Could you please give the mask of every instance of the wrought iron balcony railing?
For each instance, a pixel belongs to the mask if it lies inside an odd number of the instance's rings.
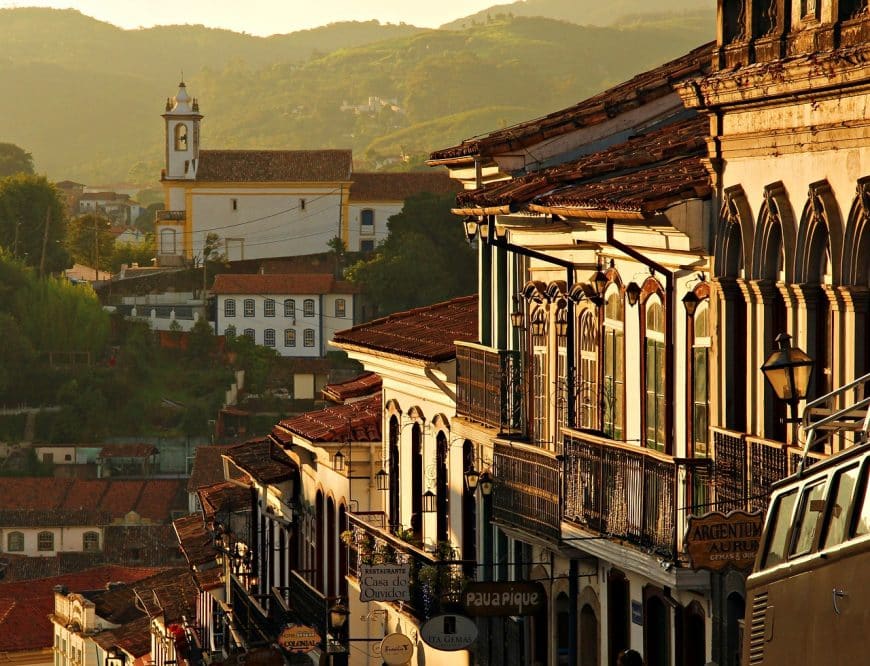
[[[390,533],[387,529],[386,513],[380,512],[359,512],[348,514],[349,537],[348,578],[359,580],[361,564],[408,564],[410,569],[410,601],[388,602],[420,620],[425,620],[436,614],[454,599],[458,602],[463,582],[469,579],[468,571],[463,569],[466,563],[452,558],[452,553],[440,543],[437,553],[428,553]]]
[[[283,588],[273,587],[271,591],[272,607],[277,611],[276,616],[292,616],[298,622],[314,627],[321,636],[326,636],[327,628],[327,617],[329,605],[327,598],[296,571],[290,571],[288,586]]]
[[[686,509],[695,504],[705,503],[709,462],[704,459],[694,460],[676,459],[656,451],[603,438],[583,432],[564,429],[565,472],[564,519],[590,530],[620,539],[668,558],[676,559],[681,550],[681,536],[684,531]]]
[[[494,428],[505,434],[520,434],[524,432],[522,369],[520,352],[507,350],[498,351],[471,343],[458,342],[457,347],[457,414]]]
[[[186,211],[182,210],[160,210],[156,212],[156,221],[185,221]]]
[[[497,485],[493,495],[493,513],[496,520],[555,541],[559,540],[561,529],[561,513],[560,490],[561,464],[554,454],[548,451],[521,444],[509,444],[498,442],[495,446],[493,456],[493,475]]]

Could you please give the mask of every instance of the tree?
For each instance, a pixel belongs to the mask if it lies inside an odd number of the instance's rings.
[[[111,223],[109,219],[97,213],[88,213],[72,219],[68,225],[67,246],[75,262],[103,270],[107,270],[112,266],[114,249],[114,238],[111,233]]]
[[[23,174],[0,179],[0,245],[9,250],[14,258],[21,259],[27,266],[40,267],[43,274],[60,272],[71,265],[71,258],[64,244],[67,222],[64,203],[58,191],[45,177]]]
[[[141,266],[148,266],[152,265],[152,260],[156,255],[155,239],[153,235],[146,235],[145,239],[137,242],[123,243],[115,243],[112,250],[109,269],[113,272],[118,272],[123,264],[130,266],[135,263]]]
[[[378,246],[374,257],[351,266],[348,271],[349,279],[364,286],[366,294],[371,298],[381,315],[442,301],[453,297],[474,293],[476,289],[476,256],[467,242],[460,222],[449,212],[454,200],[452,195],[421,194],[407,199],[402,211],[388,220],[388,237]]]
[[[13,143],[0,143],[0,178],[15,175],[21,173],[31,175],[34,173],[33,160],[32,155]]]

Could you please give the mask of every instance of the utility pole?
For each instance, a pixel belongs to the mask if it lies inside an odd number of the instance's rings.
[[[99,281],[99,237],[98,228],[99,218],[95,214],[94,219],[94,234],[95,256],[95,281]]]
[[[44,275],[45,257],[46,253],[50,221],[50,206],[46,211],[46,217],[42,247],[39,274],[41,279]]]

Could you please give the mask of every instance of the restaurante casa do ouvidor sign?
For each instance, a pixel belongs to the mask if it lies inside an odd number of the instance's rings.
[[[470,616],[489,616],[493,617],[520,616],[533,615],[543,608],[546,602],[546,593],[540,582],[525,582],[515,581],[513,582],[469,582],[462,591],[462,602],[466,613]]]
[[[712,512],[702,516],[689,516],[686,538],[686,548],[693,568],[720,571],[730,566],[742,570],[748,570],[752,568],[759,545],[762,529],[762,516],[760,512],[733,511],[727,514],[720,512]]]

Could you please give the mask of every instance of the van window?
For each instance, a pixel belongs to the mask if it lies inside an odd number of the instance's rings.
[[[784,560],[786,548],[786,542],[791,526],[791,519],[797,495],[796,489],[780,496],[776,502],[776,506],[772,513],[768,528],[768,549],[764,566],[769,567],[776,566]]]
[[[859,469],[857,464],[848,468],[838,471],[834,478],[834,503],[831,509],[831,513],[824,543],[825,547],[836,546],[849,538],[847,520],[855,487],[857,483]]]
[[[864,496],[856,498],[856,511],[857,517],[854,535],[856,537],[870,534],[870,485],[867,478],[870,467],[865,466],[863,477],[864,477],[863,492],[858,494]],[[861,505],[857,505],[858,501]]]
[[[815,536],[821,523],[825,507],[825,495],[826,485],[823,481],[807,487],[803,492],[801,504],[795,529],[795,536],[792,544],[791,555],[798,556],[810,552],[813,546]]]

